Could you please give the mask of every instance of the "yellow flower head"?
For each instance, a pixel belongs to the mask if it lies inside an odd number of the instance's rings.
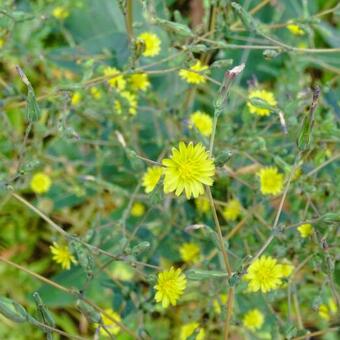
[[[130,81],[131,89],[135,91],[145,91],[150,87],[150,83],[148,77],[149,76],[145,73],[142,73],[138,74],[134,74],[130,76]]]
[[[246,274],[244,275],[244,279],[248,281],[248,290],[251,292],[256,292],[260,290],[264,293],[274,290],[278,288],[282,285],[282,279],[285,275],[282,265],[277,263],[277,260],[269,256],[263,256],[253,262],[249,267]]]
[[[184,325],[182,325],[180,332],[180,340],[185,340],[187,339],[194,334],[195,331],[198,330],[198,332],[195,338],[197,340],[203,340],[205,336],[205,333],[204,329],[199,327],[199,323],[195,322],[191,322]]]
[[[129,115],[136,115],[137,111],[137,106],[138,104],[136,95],[131,93],[132,92],[124,91],[120,93],[122,100],[117,99],[114,103],[114,106],[115,110],[118,114],[122,114],[123,112],[124,105],[125,103],[121,101],[125,101],[127,105],[126,104]]]
[[[234,221],[238,218],[241,213],[242,207],[240,203],[237,199],[231,199],[233,200],[229,200],[223,211],[223,215],[226,220]]]
[[[73,93],[71,100],[71,104],[72,106],[76,106],[80,103],[81,99],[81,97],[82,97],[80,92],[78,91],[77,91]]]
[[[213,183],[213,177],[215,173],[215,166],[209,154],[201,143],[195,145],[190,142],[187,146],[184,142],[180,142],[178,149],[172,147],[172,154],[170,159],[163,159],[162,164],[166,166],[164,182],[164,193],[175,192],[176,196],[179,196],[184,191],[186,195],[187,199],[190,199],[192,195],[195,198],[204,193],[204,185],[209,185],[210,187]]]
[[[322,304],[319,306],[318,313],[320,317],[327,321],[329,321],[331,318],[333,314],[334,316],[337,312],[337,306],[333,299],[329,299],[328,302],[328,304]]]
[[[220,299],[214,299],[213,302],[213,307],[216,314],[221,314],[222,310],[220,303],[223,305],[226,305],[228,297],[228,295],[226,294],[221,294],[220,297]]]
[[[208,69],[208,66],[204,65],[203,66],[199,60],[195,62],[195,64],[188,69],[181,69],[179,72],[180,77],[185,80],[190,84],[202,84],[206,82],[206,78],[201,74],[200,74]]]
[[[107,316],[103,314],[101,315],[102,323],[105,327],[112,335],[116,335],[120,332],[120,328],[119,325],[110,319],[111,318],[116,321],[119,322],[121,322],[121,318],[119,314],[115,312],[111,309],[105,309],[105,314],[107,314],[108,316]],[[100,330],[100,332],[103,336],[107,336],[108,334],[104,329],[103,326]],[[108,317],[109,316],[110,316],[110,318]]]
[[[52,182],[49,176],[42,172],[35,173],[31,180],[30,185],[33,192],[37,194],[40,194],[48,192],[51,186]]]
[[[258,98],[262,100],[272,107],[274,107],[278,104],[275,98],[273,93],[265,90],[252,90],[249,94],[248,98],[250,99],[254,98]],[[260,116],[266,116],[270,115],[270,109],[256,106],[249,101],[247,104],[248,107],[250,112]]]
[[[181,245],[180,249],[179,249],[182,260],[187,263],[194,263],[198,261],[199,261],[200,255],[200,248],[198,244],[194,243],[185,243]]]
[[[143,32],[145,33],[140,34],[137,39],[143,41],[145,49],[144,48],[143,56],[148,57],[152,57],[157,56],[160,52],[161,47],[160,49],[161,42],[159,38],[156,34],[147,32]]]
[[[143,181],[142,184],[145,188],[145,192],[148,193],[152,192],[156,186],[160,179],[163,173],[163,168],[158,166],[154,166],[156,167],[152,167],[148,168],[146,172],[143,177]]]
[[[140,217],[144,215],[145,211],[145,206],[143,204],[139,202],[134,202],[131,209],[131,215],[134,217]]]
[[[98,100],[100,99],[102,95],[100,91],[97,87],[91,87],[90,92],[91,96],[95,99]]]
[[[76,263],[75,259],[71,253],[69,247],[66,245],[60,245],[54,242],[52,247],[51,245],[50,248],[52,254],[53,254],[52,258],[56,263],[60,264],[63,269],[68,270],[70,269],[72,263]]]
[[[190,115],[189,128],[195,127],[203,136],[209,137],[210,136],[212,132],[213,122],[212,118],[207,114],[199,111],[197,111]]]
[[[180,268],[176,269],[173,267],[171,267],[170,270],[161,272],[158,275],[157,285],[155,285],[156,292],[155,299],[157,303],[161,302],[163,307],[163,308],[167,308],[170,304],[174,306],[182,295],[186,287],[187,282],[185,276]]]
[[[283,188],[283,181],[284,179],[283,174],[279,173],[277,168],[275,167],[265,167],[260,170],[257,175],[259,176],[260,180],[261,192],[265,195],[275,195],[280,194]]]
[[[306,238],[313,234],[313,228],[311,224],[307,223],[309,224],[304,224],[300,225],[297,229],[300,234],[300,235],[302,238]]]
[[[126,86],[126,81],[121,73],[118,69],[111,67],[105,67],[103,71],[104,75],[108,77],[113,77],[109,79],[108,80],[108,84],[113,88],[114,88],[119,91],[124,90]]]
[[[209,212],[210,208],[210,204],[208,199],[206,197],[202,196],[195,199],[195,205],[197,210],[203,214]]]
[[[58,6],[54,8],[52,13],[55,18],[59,20],[63,20],[67,18],[69,16],[69,12],[68,11],[65,7],[59,6]]]
[[[243,319],[243,325],[248,329],[252,331],[256,331],[256,330],[261,328],[264,322],[264,316],[260,310],[256,309],[252,309],[246,313]]]
[[[289,261],[285,260],[281,263],[281,270],[283,277],[288,277],[292,274],[294,270],[294,267]]]
[[[287,27],[288,30],[294,35],[300,36],[305,34],[304,30],[297,24],[296,24],[291,21],[289,21],[286,27]]]

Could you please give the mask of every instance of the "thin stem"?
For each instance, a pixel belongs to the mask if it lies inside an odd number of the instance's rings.
[[[25,272],[30,275],[45,283],[54,287],[59,290],[60,290],[70,295],[75,296],[82,300],[93,307],[95,310],[99,312],[113,322],[118,326],[124,330],[136,339],[139,339],[139,337],[122,323],[113,318],[109,315],[103,310],[91,301],[86,298],[82,297],[79,293],[73,290],[60,285],[59,284],[33,272],[26,268],[2,257],[0,257],[0,261],[10,265]]]
[[[126,13],[125,17],[127,33],[128,33],[129,39],[131,42],[133,39],[133,7],[132,0],[127,0],[126,5]]]
[[[316,337],[320,335],[326,334],[330,332],[335,332],[339,330],[340,328],[340,327],[332,327],[327,329],[313,332],[309,333],[308,333],[305,335],[293,338],[292,340],[297,340],[310,339]]]
[[[225,250],[224,242],[222,233],[221,229],[216,210],[214,202],[211,191],[209,186],[206,186],[206,190],[208,195],[208,199],[211,207],[214,221],[217,231],[217,233],[223,257],[226,270],[228,274],[229,279],[230,278],[232,274],[232,269],[229,260],[227,252]]]

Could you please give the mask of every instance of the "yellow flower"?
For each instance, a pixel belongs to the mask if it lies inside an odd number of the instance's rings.
[[[248,290],[251,292],[261,291],[265,293],[278,288],[282,285],[282,278],[288,273],[283,271],[282,265],[277,263],[277,260],[269,256],[263,256],[253,262],[249,267],[246,274],[244,275],[244,279],[248,281]]]
[[[112,335],[117,335],[120,331],[120,327],[116,323],[106,316],[107,315],[102,314],[101,316],[102,320],[102,323]],[[109,316],[114,320],[118,321],[116,322],[121,322],[121,318],[119,314],[115,312],[111,309],[105,309],[105,313]],[[100,328],[100,333],[104,336],[108,336],[107,332],[105,331],[103,327]]]
[[[80,103],[81,99],[81,97],[82,97],[80,92],[78,91],[77,91],[73,93],[71,100],[71,104],[72,106],[76,106]]]
[[[296,24],[291,21],[289,21],[286,27],[287,27],[288,30],[294,35],[300,36],[305,34],[304,30],[297,24]]]
[[[65,7],[59,6],[58,6],[54,8],[52,13],[55,18],[60,20],[64,20],[65,19],[69,16],[69,12],[68,11]]]
[[[249,94],[248,98],[250,99],[254,98],[258,98],[262,100],[274,108],[277,104],[276,100],[273,93],[265,90],[252,90]],[[248,107],[250,112],[256,114],[260,116],[266,116],[270,115],[270,110],[271,109],[258,107],[248,101],[247,104]]]
[[[260,170],[257,175],[259,176],[261,189],[262,194],[267,195],[271,195],[269,194],[275,195],[280,194],[283,188],[283,174],[279,173],[277,168],[275,167],[265,167]]]
[[[203,136],[209,137],[210,136],[212,132],[213,122],[212,118],[207,114],[199,111],[197,111],[190,115],[189,128],[195,127]]]
[[[48,192],[51,186],[52,182],[49,176],[42,172],[35,173],[31,180],[30,185],[33,192],[37,194],[40,194]]]
[[[6,41],[2,38],[0,38],[0,48],[2,48],[4,46],[5,42]]]
[[[281,263],[281,270],[283,277],[289,277],[292,273],[294,269],[294,266],[288,261],[286,260]]]
[[[264,316],[259,309],[252,309],[246,313],[243,319],[243,325],[247,328],[252,331],[256,331],[256,330],[261,328],[264,322]]]
[[[156,290],[155,299],[157,303],[161,302],[163,307],[163,308],[167,308],[170,304],[174,306],[182,295],[186,287],[187,282],[185,276],[180,268],[176,269],[173,267],[171,267],[170,270],[161,272],[158,275],[157,285],[153,286]]]
[[[60,264],[63,269],[68,270],[70,269],[72,263],[76,263],[75,259],[71,253],[69,247],[66,245],[60,245],[54,242],[52,247],[50,245],[50,250],[53,255],[52,259],[57,263]]]
[[[194,334],[195,331],[198,330],[198,332],[195,338],[197,340],[203,340],[205,336],[205,332],[204,329],[199,327],[199,323],[195,322],[191,322],[181,326],[180,335],[180,340],[185,340],[187,339]]]
[[[111,67],[105,67],[103,71],[104,75],[108,77],[113,77],[109,79],[108,80],[108,84],[113,88],[114,88],[119,91],[124,90],[126,86],[126,81],[121,73],[118,69]]]
[[[100,91],[97,87],[91,87],[90,92],[91,95],[94,99],[99,100],[102,96],[101,92]]]
[[[199,74],[208,69],[208,66],[204,65],[203,66],[199,60],[197,62],[188,69],[181,69],[179,72],[180,77],[188,82],[188,83],[193,84],[202,84],[206,82],[206,78],[201,74]]]
[[[229,201],[228,201],[223,211],[223,215],[226,220],[234,221],[238,218],[241,213],[241,211],[242,207],[240,203],[237,199],[233,199]]]
[[[156,186],[160,179],[163,173],[163,168],[158,166],[154,166],[156,167],[152,167],[148,168],[146,172],[143,177],[143,182],[142,184],[145,188],[145,192],[148,193],[152,192]]]
[[[142,73],[138,74],[134,74],[130,76],[131,89],[135,91],[140,91],[138,90],[145,91],[150,87],[150,83],[148,77],[149,76],[145,73]]]
[[[221,294],[220,297],[220,301],[219,299],[215,299],[213,300],[213,304],[214,310],[216,314],[221,314],[222,311],[220,303],[223,305],[226,305],[227,303],[228,295],[226,294]]]
[[[202,213],[207,213],[210,209],[210,205],[209,201],[206,197],[202,196],[195,199],[195,205],[197,210]]]
[[[308,223],[309,224],[304,224],[300,225],[297,229],[300,234],[300,235],[302,238],[306,238],[311,235],[312,235],[313,231],[313,229],[312,225]]]
[[[137,39],[142,40],[144,44],[145,50],[144,48],[143,56],[148,57],[152,57],[157,56],[160,52],[160,48],[161,42],[159,38],[156,34],[147,32],[143,32],[145,33],[140,34]]]
[[[131,281],[134,276],[134,272],[130,265],[129,265],[124,262],[115,261],[112,265],[112,269],[110,271],[110,275],[111,273],[113,279],[115,280],[124,281]]]
[[[166,166],[164,182],[164,192],[167,193],[175,191],[176,196],[179,196],[184,191],[188,200],[192,196],[195,198],[204,193],[204,185],[209,185],[210,187],[213,183],[213,177],[215,173],[215,166],[209,154],[201,143],[194,145],[190,142],[187,146],[184,142],[180,142],[178,149],[172,147],[172,154],[170,159],[163,159],[162,164]]]
[[[131,209],[131,215],[134,217],[140,217],[144,215],[145,211],[145,206],[143,204],[139,202],[134,202]]]
[[[335,315],[337,312],[337,306],[333,299],[329,299],[328,301],[328,305],[326,304],[321,304],[319,307],[318,313],[320,317],[327,321],[331,319],[332,315]]]
[[[137,111],[137,107],[138,103],[137,104],[137,99],[136,95],[131,93],[132,92],[124,91],[120,93],[120,95],[125,102],[127,102],[128,109],[128,113],[132,115],[136,115]],[[124,102],[122,106],[122,101],[118,100],[117,99],[114,103],[114,106],[115,110],[118,114],[122,114],[123,112],[124,105],[125,103]]]
[[[180,249],[179,249],[182,260],[187,263],[194,263],[198,261],[199,261],[200,253],[200,246],[195,243],[185,243],[181,245]]]

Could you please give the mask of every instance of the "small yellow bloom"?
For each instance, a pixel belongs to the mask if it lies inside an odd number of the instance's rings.
[[[188,200],[192,196],[195,198],[204,193],[204,185],[209,185],[210,187],[213,183],[213,177],[215,173],[215,166],[209,154],[201,143],[195,145],[190,142],[187,146],[184,142],[180,142],[178,149],[172,147],[172,156],[168,159],[163,159],[162,164],[165,165],[164,193],[175,192],[176,196],[180,196],[184,191]]]
[[[243,325],[247,328],[252,331],[256,331],[256,330],[261,328],[264,322],[264,316],[260,310],[256,309],[252,309],[246,313],[243,319]]]
[[[204,65],[203,66],[199,60],[197,60],[195,64],[190,67],[188,71],[188,69],[181,69],[179,72],[179,76],[190,84],[202,84],[206,82],[206,78],[200,73],[202,73],[208,69],[208,66]]]
[[[303,224],[298,227],[297,229],[300,234],[300,235],[302,238],[306,238],[313,234],[313,228],[311,224],[307,223],[308,224]]]
[[[52,182],[49,176],[42,172],[35,173],[31,180],[30,185],[33,192],[37,194],[40,194],[48,192],[51,186]]]
[[[274,107],[278,104],[275,98],[273,93],[265,90],[252,90],[249,94],[248,98],[250,99],[254,98],[258,98],[262,100],[272,107]],[[246,103],[248,107],[250,112],[260,116],[267,116],[271,113],[270,109],[266,108],[258,107],[253,104],[250,101]]]
[[[332,317],[334,315],[337,313],[337,306],[334,300],[333,299],[329,299],[328,302],[328,304],[321,304],[319,307],[318,313],[320,317],[327,321],[329,321]]]
[[[95,99],[98,100],[102,97],[102,93],[100,91],[97,87],[91,87],[90,92],[91,96]]]
[[[227,303],[228,295],[226,294],[221,294],[220,297],[220,299],[214,299],[213,302],[213,307],[216,314],[221,314],[222,310],[220,303],[221,304],[225,306]]]
[[[278,288],[282,285],[282,278],[288,273],[287,269],[285,273],[285,271],[281,264],[278,264],[276,259],[269,256],[262,256],[253,262],[249,267],[246,274],[245,273],[244,278],[248,283],[248,290],[251,292],[256,292],[260,290],[264,293],[274,290]]]
[[[240,216],[242,209],[242,207],[240,203],[237,199],[233,199],[229,201],[228,201],[223,211],[223,215],[226,220],[234,221]]]
[[[112,322],[111,318],[116,321],[119,322],[121,322],[121,318],[119,314],[115,312],[111,309],[105,309],[105,312],[109,317],[103,314],[101,315],[102,321],[103,324],[112,335],[116,335],[120,332],[120,328],[118,324],[113,321]],[[100,331],[101,335],[106,336],[108,335],[106,331],[105,331],[103,327],[101,327]]]
[[[63,269],[68,270],[71,268],[71,264],[76,262],[75,258],[73,256],[70,251],[69,247],[66,245],[60,245],[54,242],[52,247],[50,245],[50,250],[53,255],[52,259],[57,263],[60,264]]]
[[[131,281],[134,276],[134,272],[130,265],[129,265],[124,262],[115,261],[112,265],[112,269],[110,271],[110,275],[111,273],[113,279],[115,280],[126,281]]]
[[[131,89],[135,91],[145,91],[150,87],[150,83],[148,77],[149,76],[145,73],[142,73],[138,74],[134,74],[130,76],[130,79]]]
[[[189,126],[190,128],[194,127],[204,136],[208,137],[210,136],[212,132],[213,122],[212,118],[207,114],[199,111],[197,111],[190,115]]]
[[[63,20],[67,18],[69,16],[69,12],[68,11],[65,7],[59,6],[58,6],[54,8],[52,13],[55,18],[59,20]]]
[[[194,332],[198,331],[196,336],[195,339],[196,340],[203,340],[205,336],[205,332],[204,329],[199,327],[199,323],[195,322],[191,322],[182,326],[180,332],[180,340],[185,340],[187,339],[194,334]]]
[[[279,173],[277,168],[275,167],[265,167],[260,170],[257,175],[259,176],[260,180],[261,192],[265,195],[275,195],[280,194],[283,188],[283,181],[284,179],[283,174]]]
[[[174,306],[182,295],[186,287],[187,282],[185,276],[180,268],[176,269],[173,267],[171,267],[170,270],[161,272],[158,275],[157,285],[153,286],[156,290],[155,299],[157,303],[161,302],[163,307],[163,308],[167,308],[170,304]]]
[[[113,77],[108,79],[108,84],[113,88],[114,88],[119,91],[124,90],[126,86],[126,81],[121,73],[118,69],[111,67],[105,67],[103,71],[104,75],[108,77]]]
[[[73,93],[71,100],[71,105],[73,106],[77,106],[80,102],[82,97],[80,92],[78,91],[77,91]]]
[[[145,188],[145,192],[148,193],[152,192],[156,186],[160,179],[163,173],[163,168],[158,166],[154,166],[156,167],[152,167],[148,168],[146,172],[143,177],[143,181],[142,184]]]
[[[204,196],[201,196],[196,199],[195,200],[195,205],[197,210],[203,214],[209,212],[210,208],[210,204],[208,199]]]
[[[200,255],[200,248],[198,244],[194,243],[185,243],[181,245],[180,249],[179,249],[182,260],[187,263],[195,263],[199,261]]]
[[[5,42],[6,41],[2,38],[0,38],[0,48],[2,48],[4,46]]]
[[[136,95],[131,93],[132,92],[124,91],[119,94],[120,95],[122,100],[118,100],[118,99],[114,102],[114,106],[115,110],[118,114],[122,114],[123,112],[124,104],[128,104],[124,106],[128,109],[127,110],[130,115],[136,115],[137,111],[137,105],[138,107],[137,99]]]
[[[286,260],[281,263],[281,270],[283,277],[289,277],[292,273],[294,271],[294,267],[290,262]]]
[[[145,206],[143,204],[139,202],[134,202],[131,209],[131,215],[134,217],[140,217],[144,215],[145,211]]]
[[[140,34],[137,39],[142,40],[144,44],[145,50],[144,48],[143,56],[148,57],[152,57],[157,56],[160,52],[161,47],[160,49],[161,42],[159,38],[156,34],[147,32],[143,32],[145,33]]]
[[[294,35],[300,36],[305,34],[304,30],[297,24],[296,24],[291,21],[289,21],[286,27],[287,27],[288,30]]]

